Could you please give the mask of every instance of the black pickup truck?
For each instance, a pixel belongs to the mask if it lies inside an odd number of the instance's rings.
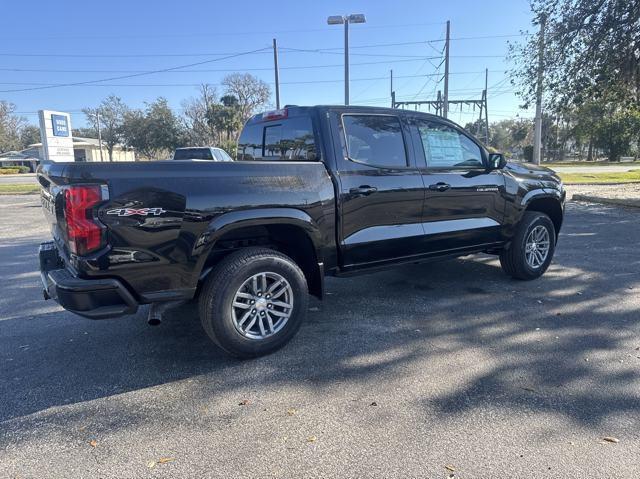
[[[40,247],[40,262],[45,298],[54,298],[69,311],[89,318],[98,319],[134,313],[141,304],[150,304],[150,322],[157,322],[162,310],[178,302],[198,299],[202,325],[213,341],[233,356],[251,357],[269,353],[288,342],[299,328],[308,310],[308,294],[322,298],[324,277],[362,273],[399,264],[421,262],[481,252],[498,255],[504,271],[514,278],[528,280],[541,276],[551,262],[563,218],[565,194],[561,180],[550,170],[526,164],[507,163],[502,155],[490,153],[474,138],[451,121],[424,113],[382,108],[333,106],[291,107],[254,116],[246,123],[239,140],[237,162],[173,161],[117,163],[48,163],[38,169],[43,208],[54,238]]]

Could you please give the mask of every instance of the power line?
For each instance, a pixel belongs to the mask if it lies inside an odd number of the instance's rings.
[[[104,87],[199,87],[202,83],[147,83],[142,84],[138,83],[101,83],[106,80],[96,80],[97,83],[90,83],[86,82],[73,86]],[[68,84],[55,84],[39,82],[0,82],[0,85],[16,85],[48,87],[52,88],[57,87],[68,86]],[[343,82],[345,79],[308,80],[280,82],[282,84],[310,84],[333,83]],[[399,79],[413,78],[436,77],[441,76],[440,72],[431,74],[399,75],[395,77]],[[362,81],[370,81],[385,80],[389,78],[383,75],[378,77],[371,77],[355,78],[350,80],[355,82]],[[460,92],[465,91],[475,91],[478,89],[462,89],[458,90],[451,90]],[[473,74],[479,72],[459,72],[451,74]],[[220,83],[207,83],[213,86],[220,86]],[[265,83],[271,84],[274,82],[266,82]]]
[[[326,54],[343,55],[342,51],[329,51],[325,49],[305,49],[286,47],[281,50],[292,53],[307,53]],[[355,56],[381,57],[404,58],[414,58],[425,59],[425,55],[414,55],[392,54],[359,53],[350,53],[350,55]],[[434,59],[440,57],[431,57]]]
[[[192,67],[238,57],[255,53],[268,49],[268,47],[261,49],[238,53],[219,58],[183,65],[156,70],[145,72],[114,77],[102,79],[53,85],[45,86],[38,86],[29,88],[8,90],[1,90],[0,93],[3,93],[40,90],[61,87],[86,85],[104,82],[108,81],[124,79],[143,76],[157,73],[161,73],[179,69]]]
[[[333,29],[324,27],[326,28],[295,29],[274,31],[244,31],[224,32],[190,33],[158,34],[141,34],[137,35],[133,34],[117,35],[117,38],[179,38],[202,37],[229,36],[263,35],[272,36],[278,34],[300,33],[313,32],[329,32]],[[444,22],[428,22],[426,23],[392,24],[382,25],[362,25],[359,29],[371,30],[378,29],[388,29],[440,25]],[[114,35],[49,35],[47,36],[30,36],[30,38],[37,39],[110,39],[115,38]],[[14,38],[16,36],[0,36],[0,39]]]
[[[0,68],[0,71],[11,72],[42,73],[142,73],[147,70],[114,70],[92,69],[88,70],[76,69],[68,69],[16,68]],[[344,63],[336,63],[334,64],[304,65],[302,66],[282,66],[279,70],[302,70],[320,68],[344,68]],[[372,61],[351,63],[352,66],[415,62],[422,61],[425,57],[408,59],[390,60]],[[223,72],[237,72],[238,68],[228,69],[199,69],[195,70],[183,69],[172,70],[165,73],[200,73]],[[274,67],[263,67],[261,68],[242,68],[241,71],[272,71]],[[502,70],[493,70],[493,72],[502,72]],[[465,72],[468,73],[479,73],[477,72]]]
[[[38,57],[81,58],[130,58],[153,57],[188,57],[211,56],[221,56],[232,55],[233,53],[226,52],[210,53],[212,52],[192,53],[147,53],[125,54],[81,54],[59,53],[26,53],[0,52],[0,56],[5,57]],[[444,38],[436,38],[427,40],[373,44],[355,45],[350,46],[350,49],[358,49],[377,48],[395,46],[424,45],[434,43],[445,42]],[[528,36],[531,34],[523,33],[518,34],[503,34],[472,36],[451,38],[450,41],[502,38]],[[291,51],[299,51],[313,53],[328,53],[336,51],[341,51],[343,47],[323,47],[321,48],[311,48],[305,49],[287,48]],[[478,56],[474,55],[473,57],[488,57],[486,56]],[[461,58],[465,56],[458,56]]]

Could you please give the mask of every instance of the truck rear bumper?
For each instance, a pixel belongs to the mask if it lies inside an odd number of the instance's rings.
[[[45,299],[54,299],[65,309],[76,314],[92,319],[103,319],[136,313],[138,306],[137,301],[120,281],[112,278],[96,279],[84,279],[76,277],[69,269],[65,268],[58,254],[55,243],[51,242],[41,243],[39,250],[40,267]]]

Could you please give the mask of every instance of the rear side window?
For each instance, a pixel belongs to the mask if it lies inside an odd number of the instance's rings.
[[[190,159],[205,160],[213,160],[210,148],[185,148],[183,149],[179,149],[175,151],[173,159],[176,160],[186,160]]]
[[[348,159],[377,167],[401,168],[407,166],[407,159],[401,124],[398,117],[390,115],[343,115],[343,121]]]
[[[261,160],[306,161],[313,161],[317,159],[315,138],[310,117],[300,117],[282,120],[277,122],[261,123],[246,125],[241,134],[238,145],[238,154],[237,159],[242,161]]]

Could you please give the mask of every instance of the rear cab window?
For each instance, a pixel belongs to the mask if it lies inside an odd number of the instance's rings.
[[[256,116],[246,124],[239,138],[237,157],[237,161],[319,161],[318,149],[311,116],[303,115],[290,117],[287,113],[286,117],[262,120]]]
[[[184,148],[182,149],[178,149],[175,151],[173,159],[176,160],[213,160],[210,148]]]

